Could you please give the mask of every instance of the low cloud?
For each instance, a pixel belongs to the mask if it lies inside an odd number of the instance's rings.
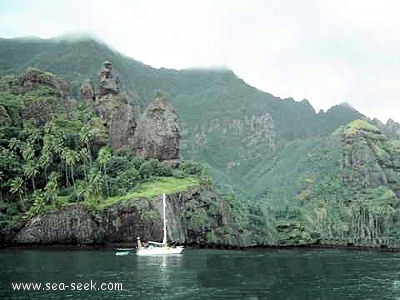
[[[390,117],[400,122],[400,116],[395,113],[399,108],[400,61],[396,60],[400,49],[400,24],[397,17],[399,6],[396,1],[385,1],[373,2],[354,0],[344,1],[239,1],[233,0],[227,1],[92,1],[57,1],[44,0],[40,1],[1,1],[0,6],[0,37],[30,36],[50,37],[76,31],[93,33],[123,53],[153,66],[179,69],[196,67],[227,66],[251,85],[282,98],[308,99],[316,110],[324,109],[341,102],[347,102],[365,114],[385,121]]]

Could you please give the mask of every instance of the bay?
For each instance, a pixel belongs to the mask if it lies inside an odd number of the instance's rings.
[[[0,251],[0,299],[400,299],[400,254],[396,253],[368,251],[322,250],[250,250],[246,251],[187,249],[182,255],[149,257],[137,257],[131,252],[127,255],[115,256],[116,250],[14,250],[9,249]],[[41,283],[41,291],[13,291],[11,283]],[[83,290],[83,284],[91,282],[98,289],[102,283],[116,289],[115,283],[122,283],[122,290],[102,291],[104,290]],[[64,284],[65,290],[45,290],[47,284],[56,284],[58,289]],[[72,284],[82,283],[82,290],[71,290]]]

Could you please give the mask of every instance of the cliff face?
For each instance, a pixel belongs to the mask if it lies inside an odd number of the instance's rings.
[[[80,89],[82,97],[86,103],[94,105],[102,122],[108,128],[109,144],[115,151],[124,150],[132,150],[138,156],[173,162],[176,164],[180,157],[180,150],[179,143],[181,136],[178,118],[172,106],[162,94],[158,94],[155,98],[148,106],[138,121],[136,119],[133,106],[133,100],[123,91],[118,77],[113,74],[113,68],[111,63],[106,61],[101,72],[100,71],[98,86],[95,93],[91,84],[88,80],[84,81]]]
[[[133,135],[136,127],[136,120],[135,122],[133,107],[129,104],[125,95],[121,94],[107,94],[96,99],[96,107],[100,118],[107,127],[108,129],[109,143],[112,148],[117,151],[124,149],[127,149],[131,146],[129,142]]]
[[[254,161],[264,157],[268,157],[275,149],[277,145],[276,134],[272,117],[269,113],[259,115],[244,115],[240,118],[231,120],[221,119],[215,119],[207,121],[186,129],[192,133],[184,142],[185,151],[190,158],[197,160],[201,160],[204,155],[207,154],[209,163],[234,177],[236,169],[240,169],[240,164],[249,164],[249,161]],[[212,153],[211,151],[216,148],[220,150],[224,149],[224,152],[220,151]]]
[[[267,163],[273,160],[289,142],[328,135],[341,125],[363,117],[360,113],[347,106],[341,105],[317,114],[307,101],[298,102],[291,99],[281,99],[251,87],[229,70],[184,70],[156,69],[124,56],[93,40],[70,41],[66,40],[45,40],[37,41],[4,39],[0,41],[1,74],[16,73],[30,65],[34,65],[62,75],[76,83],[90,77],[97,87],[99,65],[104,58],[109,59],[120,75],[120,92],[125,91],[136,112],[145,110],[157,91],[162,91],[168,95],[171,103],[179,113],[182,129],[181,134],[185,138],[181,142],[180,153],[184,158],[203,161],[209,164],[214,172],[217,180],[239,192],[247,189],[252,197],[270,193],[278,185],[266,183],[271,176],[263,177],[264,173],[276,174],[280,170],[274,170],[274,164]],[[256,130],[251,130],[253,119],[263,123],[262,119],[268,120],[266,125]],[[254,189],[246,184],[255,180],[265,181]],[[105,90],[116,91],[118,86],[112,84],[104,86]],[[239,133],[237,129],[249,128],[248,134]],[[260,159],[266,162],[265,167],[260,166]],[[290,193],[295,193],[296,189],[291,189]],[[281,159],[288,161],[290,156]],[[56,42],[59,47],[53,47]],[[260,171],[254,172],[255,167]]]
[[[16,235],[13,239],[11,243],[20,244],[52,244],[56,243],[67,244],[89,244],[93,243],[99,239],[101,235],[101,227],[95,221],[92,215],[82,206],[78,204],[73,204],[66,207],[37,216],[30,220]]]
[[[111,62],[106,61],[102,70],[99,76],[99,82],[96,94],[94,95],[95,106],[100,118],[107,127],[108,129],[109,143],[112,148],[117,151],[125,148],[126,149],[130,147],[130,143],[129,142],[133,135],[136,127],[136,122],[133,107],[126,94],[120,91],[121,89],[118,77],[114,77]],[[92,94],[91,86],[86,82],[84,82],[81,91],[83,97],[86,102],[90,102]]]
[[[343,182],[352,186],[359,188],[377,188],[382,186],[386,186],[392,190],[397,197],[400,197],[400,146],[399,141],[390,139],[375,126],[365,121],[357,120],[348,125],[342,135],[341,146],[342,151],[341,166],[341,173]]]
[[[308,242],[317,241],[322,244],[328,244],[355,245],[377,247],[399,247],[400,235],[398,230],[400,210],[400,145],[399,140],[393,139],[388,136],[374,124],[365,120],[356,120],[340,128],[331,136],[332,142],[331,147],[322,152],[324,161],[331,159],[333,163],[329,172],[323,173],[316,169],[308,174],[302,189],[297,197],[301,202],[301,213],[306,216],[303,222],[299,217],[295,223],[287,218],[285,224],[301,224],[303,232],[308,234]],[[289,237],[294,235],[290,231],[290,235],[284,236],[284,242],[289,244],[293,242]],[[321,163],[317,159],[314,163]],[[340,152],[335,154],[337,148]]]
[[[135,133],[133,138],[132,145],[135,155],[149,158],[153,158],[163,161],[179,160],[180,156],[180,148],[179,144],[180,138],[180,129],[177,116],[171,105],[167,101],[166,97],[160,94],[159,93],[149,105],[140,119]]]
[[[399,224],[398,220],[400,200],[400,141],[389,137],[371,123],[363,120],[356,120],[345,126],[341,134],[341,157],[339,175],[341,180],[340,189],[334,192],[326,212],[332,223],[327,232],[322,231],[327,240],[362,245],[392,247],[398,247],[400,236],[397,229]]]
[[[20,245],[39,244],[45,245],[52,244],[83,244],[106,243],[134,243],[139,235],[144,240],[162,241],[161,195],[152,199],[144,198],[134,199],[115,204],[100,211],[92,211],[79,204],[74,204],[37,216],[24,225],[16,234],[10,232],[3,239],[4,244],[16,244]],[[183,243],[212,243],[241,245],[240,239],[233,234],[237,231],[233,223],[233,215],[228,204],[208,188],[204,187],[194,187],[185,192],[175,193],[167,195],[167,221],[168,240]]]
[[[69,114],[76,102],[70,98],[69,90],[70,88],[68,82],[50,73],[39,70],[38,69],[28,68],[28,69],[12,81],[13,87],[12,86],[13,91],[23,96],[23,105],[20,110],[21,118],[25,120],[31,120],[38,123],[40,125],[44,125],[51,119],[53,112]]]

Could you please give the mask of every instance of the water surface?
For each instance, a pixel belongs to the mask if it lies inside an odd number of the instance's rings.
[[[0,299],[126,299],[354,299],[400,299],[400,254],[367,251],[321,250],[280,250],[234,251],[210,250],[186,250],[182,255],[158,257],[138,257],[134,255],[116,256],[114,250],[93,250],[89,251],[75,250],[1,250],[0,255]],[[122,283],[123,290],[117,291],[72,291],[67,289],[63,291],[42,290],[38,291],[12,291],[11,282],[30,282],[41,283],[43,288],[45,283],[63,283],[69,286],[73,283],[86,283],[91,281],[95,282],[97,287],[102,283]]]

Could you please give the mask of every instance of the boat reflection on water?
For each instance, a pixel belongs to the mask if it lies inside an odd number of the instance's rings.
[[[176,290],[176,272],[183,269],[183,265],[184,255],[168,255],[146,256],[136,256],[134,258],[134,269],[136,274],[140,274],[139,276],[142,288],[156,295],[167,293],[170,293],[172,288]]]
[[[171,268],[178,268],[182,265],[183,259],[183,255],[176,254],[178,255],[168,255],[146,256],[135,256],[135,266],[136,266],[138,270],[143,269],[154,269],[154,270],[158,269],[160,271],[167,271]]]

